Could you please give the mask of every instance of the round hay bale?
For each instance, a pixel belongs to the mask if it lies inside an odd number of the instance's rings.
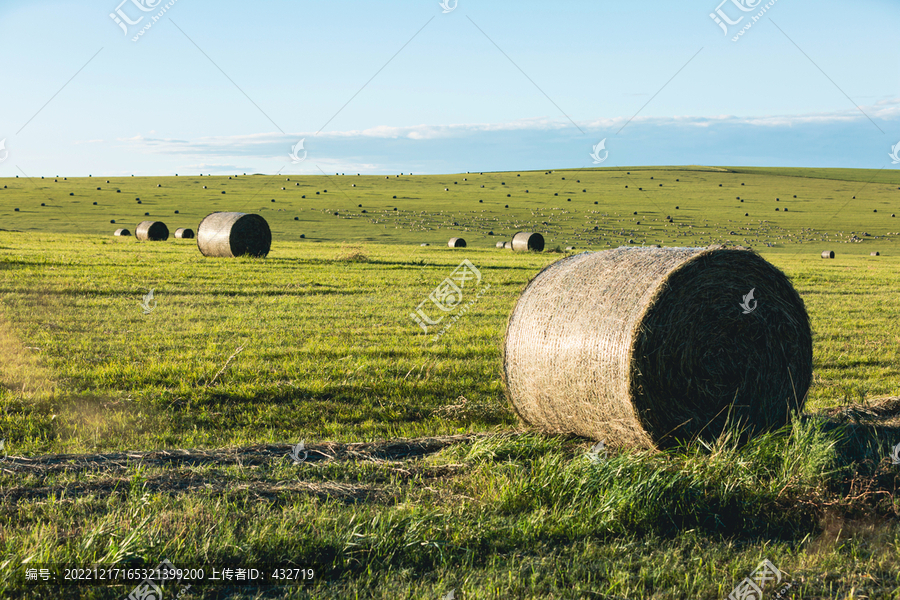
[[[697,437],[707,440],[716,439],[728,422],[742,429],[745,436],[780,427],[789,420],[791,411],[802,409],[812,378],[812,335],[804,303],[784,274],[752,251],[729,249],[625,247],[613,250],[576,254],[545,267],[526,287],[509,318],[503,350],[503,375],[508,398],[520,418],[547,432],[577,434],[619,446],[663,448]]]
[[[448,246],[451,248],[466,248],[466,241],[461,238],[451,238],[448,242]]]
[[[836,254],[832,251],[823,251],[821,255],[822,258],[828,258],[833,259],[835,255]]]
[[[138,240],[145,241],[164,241],[168,239],[169,235],[169,231],[167,227],[163,222],[146,220],[142,222],[136,227],[135,236]]]
[[[504,248],[506,242],[502,241],[498,241],[496,244],[496,248]]]
[[[121,229],[117,229],[114,233],[115,236],[119,236],[126,237],[131,235],[131,234],[129,230],[124,228],[119,228]]]
[[[195,237],[193,229],[187,228],[178,228],[175,232],[175,238],[180,239],[192,239]]]
[[[875,251],[870,253],[870,256],[880,256],[880,253],[877,251]]]
[[[531,250],[541,252],[544,248],[544,239],[542,235],[538,233],[526,232],[519,232],[512,237],[511,246],[512,250],[522,252]]]
[[[259,215],[236,212],[214,212],[204,218],[198,226],[197,237],[198,248],[204,256],[215,257],[235,257],[245,255],[264,257],[269,253],[271,245],[271,231],[265,219]]]

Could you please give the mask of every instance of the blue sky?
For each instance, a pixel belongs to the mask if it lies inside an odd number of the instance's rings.
[[[692,164],[896,168],[887,154],[900,139],[900,79],[896,35],[900,27],[900,4],[886,0],[799,2],[778,0],[735,42],[732,36],[767,4],[761,0],[662,2],[479,2],[461,0],[446,14],[436,0],[384,2],[220,1],[177,0],[136,42],[131,38],[171,0],[75,0],[0,3],[0,37],[5,56],[0,63],[0,139],[7,140],[0,154],[0,176],[157,175],[207,173],[430,173],[589,167],[591,147],[603,138],[608,155],[602,166]],[[732,20],[745,16],[725,34],[709,16],[718,7]],[[145,17],[126,34],[110,17],[117,7],[132,20]],[[287,155],[302,138],[307,159],[295,164]]]

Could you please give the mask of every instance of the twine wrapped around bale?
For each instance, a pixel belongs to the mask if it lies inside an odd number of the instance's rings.
[[[519,232],[512,237],[511,246],[512,250],[517,252],[532,251],[542,252],[544,248],[544,239],[542,235],[538,233],[526,232]]]
[[[148,221],[141,222],[135,229],[135,236],[138,240],[145,241],[164,241],[168,239],[169,235],[169,231],[167,227],[163,222],[157,221]]]
[[[745,436],[783,426],[793,410],[802,410],[812,377],[812,335],[804,303],[784,274],[752,251],[730,249],[625,247],[601,252],[587,252],[564,258],[545,268],[527,285],[509,319],[503,353],[504,379],[511,404],[522,420],[550,433],[572,433],[603,441],[609,446],[664,448],[692,438],[715,439],[728,423],[744,429]]]
[[[451,238],[448,242],[448,246],[451,248],[466,248],[466,241],[461,238]]]
[[[187,228],[178,228],[175,232],[175,238],[180,239],[191,239],[195,238],[193,229]]]
[[[259,215],[234,212],[214,212],[203,219],[198,227],[197,236],[198,247],[204,256],[213,257],[235,257],[244,255],[263,257],[267,255],[271,247],[271,231],[265,219]]]
[[[836,254],[832,251],[823,251],[821,255],[822,258],[828,258],[833,259],[835,255]]]
[[[121,237],[131,236],[131,234],[129,230],[124,228],[119,228],[121,229],[117,229],[114,233],[115,236],[123,236]]]

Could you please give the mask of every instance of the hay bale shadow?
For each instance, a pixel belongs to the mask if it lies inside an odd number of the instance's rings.
[[[820,421],[824,432],[837,432],[836,451],[840,465],[855,465],[868,471],[870,475],[875,473],[879,464],[886,460],[890,463],[895,446],[900,445],[900,397],[894,396],[874,399],[872,404],[844,406],[828,409],[819,413],[805,414],[800,418]]]

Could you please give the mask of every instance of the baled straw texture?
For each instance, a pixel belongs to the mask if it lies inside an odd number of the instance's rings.
[[[451,238],[448,242],[448,246],[451,248],[466,248],[466,241],[461,238]]]
[[[193,229],[187,228],[178,228],[175,232],[175,238],[180,239],[191,239],[195,238]]]
[[[115,236],[130,236],[131,234],[129,230],[124,228],[119,228],[121,229],[117,229],[114,233]]]
[[[168,239],[169,235],[169,231],[167,227],[163,222],[157,221],[143,221],[136,227],[135,236],[138,240],[147,241],[164,241]]]
[[[779,427],[787,421],[792,410],[802,410],[812,376],[812,337],[805,305],[784,274],[752,251],[696,248],[627,248],[577,254],[553,263],[538,274],[525,289],[509,319],[504,347],[504,379],[511,404],[522,419],[551,433],[572,433],[606,442],[610,446],[660,448],[676,445],[680,440],[717,438],[727,423],[746,429],[746,435]]]
[[[197,236],[198,247],[204,256],[215,257],[235,257],[245,255],[265,257],[271,249],[271,231],[265,219],[259,215],[234,212],[214,212],[203,219],[198,227]]]
[[[538,233],[526,232],[519,232],[512,237],[511,245],[512,251],[522,252],[531,250],[541,252],[544,248],[544,239],[542,235]]]

